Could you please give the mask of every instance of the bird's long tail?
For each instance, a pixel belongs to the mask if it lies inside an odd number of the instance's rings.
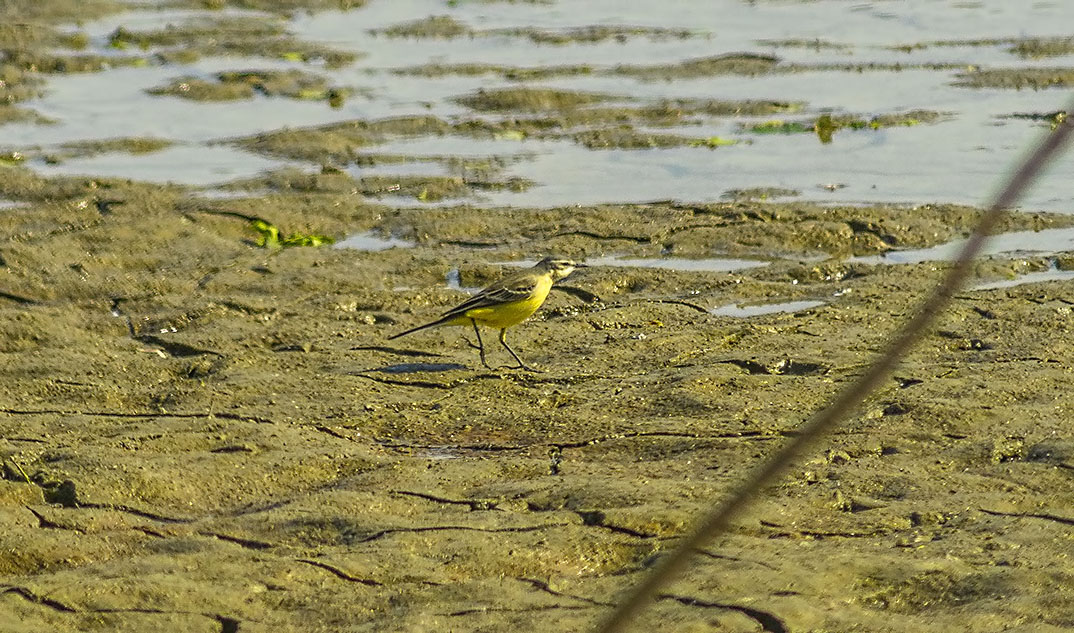
[[[432,322],[421,325],[418,326],[388,337],[387,340],[391,340],[402,337],[409,334],[426,329],[443,325],[454,318],[454,316],[450,317],[445,317]]]

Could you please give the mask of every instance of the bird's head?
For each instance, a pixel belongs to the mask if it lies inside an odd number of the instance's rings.
[[[536,267],[546,271],[551,275],[553,281],[565,278],[571,274],[575,269],[580,268],[587,267],[586,264],[574,261],[566,258],[549,256],[537,263]]]

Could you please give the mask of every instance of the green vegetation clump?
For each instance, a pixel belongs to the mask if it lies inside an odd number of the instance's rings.
[[[92,156],[104,153],[119,152],[134,154],[147,154],[162,150],[172,145],[173,141],[154,137],[121,137],[101,140],[74,141],[62,144],[58,149],[49,151],[45,157],[47,162],[59,162],[73,158],[79,158]]]
[[[474,94],[457,98],[456,101],[474,110],[485,112],[528,112],[550,110],[563,110],[577,108],[581,106],[622,98],[606,94],[559,90],[546,88],[508,88],[495,90],[481,90]]]
[[[1053,38],[1037,38],[1022,40],[1013,45],[1010,49],[1011,53],[1023,58],[1034,59],[1063,56],[1074,53],[1074,37],[1055,37]]]
[[[295,69],[281,71],[230,71],[218,73],[213,81],[192,77],[184,77],[176,79],[166,85],[150,89],[149,94],[174,96],[199,101],[224,101],[248,99],[258,94],[266,96],[278,96],[301,100],[325,100],[333,107],[340,107],[349,93],[349,89],[330,86],[327,79],[320,75]]]
[[[431,16],[417,20],[396,25],[382,29],[372,31],[373,33],[393,37],[399,37],[433,39],[433,38],[450,39],[473,33],[470,28],[451,17],[442,15],[440,16]]]
[[[239,18],[224,17],[209,19],[198,19],[156,30],[137,31],[119,27],[109,37],[109,47],[120,50],[134,50],[152,53],[155,59],[168,63],[190,63],[201,57],[218,56],[261,57],[307,63],[322,63],[329,68],[338,68],[351,63],[358,57],[355,53],[335,49],[322,45],[297,39],[287,32],[286,23],[275,17],[257,18],[247,17]]]
[[[1074,85],[1074,68],[1002,68],[998,69],[975,69],[961,72],[953,84],[960,87],[973,88],[1020,89],[1026,88],[1036,90],[1051,88],[1062,88]]]
[[[314,247],[333,244],[335,240],[330,236],[315,234],[294,233],[287,235],[282,235],[278,227],[270,222],[262,219],[250,219],[249,226],[258,233],[257,246],[262,248],[271,249],[298,247]]]
[[[771,72],[779,63],[779,58],[769,55],[746,53],[729,54],[688,60],[679,63],[650,65],[622,65],[615,68],[612,73],[648,80],[667,80],[727,75],[756,75]]]
[[[793,120],[789,121],[777,119],[753,123],[742,124],[742,130],[758,134],[783,134],[816,133],[822,142],[827,143],[831,142],[833,134],[840,129],[861,130],[916,125],[939,122],[945,116],[940,112],[922,110],[913,110],[908,112],[883,114],[867,118],[851,115],[839,115],[823,114],[815,120]]]

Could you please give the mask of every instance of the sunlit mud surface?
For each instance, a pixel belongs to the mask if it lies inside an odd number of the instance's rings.
[[[626,11],[623,3],[307,2],[112,3],[15,0],[0,9],[0,631],[586,631],[714,503],[864,367],[937,279],[981,212],[974,206],[1021,149],[1056,120],[1065,72],[1038,73],[1070,64],[1067,4],[951,3],[720,3],[723,13],[680,0]],[[1074,628],[1072,366],[1074,203],[1066,157],[1001,233],[934,330],[858,414],[770,491],[635,623],[638,631],[1062,631]],[[540,372],[483,368],[466,328],[433,329],[388,342],[388,336],[431,319],[499,276],[551,252],[591,263],[562,283],[535,318],[509,331],[511,346]],[[485,339],[494,368],[512,361],[489,333]]]

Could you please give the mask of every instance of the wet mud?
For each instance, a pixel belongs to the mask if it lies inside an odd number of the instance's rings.
[[[44,176],[21,158],[0,161],[0,604],[0,631],[420,631],[587,630],[711,506],[863,369],[941,275],[944,262],[889,264],[854,258],[933,246],[965,237],[981,210],[952,204],[823,205],[794,199],[798,191],[777,186],[731,189],[725,201],[483,208],[464,203],[487,188],[532,186],[506,172],[507,160],[429,154],[439,175],[364,176],[353,167],[414,161],[380,146],[397,137],[478,133],[577,134],[597,119],[631,139],[669,115],[738,107],[790,121],[793,101],[609,105],[599,92],[521,90],[461,97],[476,112],[507,112],[510,123],[433,116],[378,118],[236,136],[225,141],[253,152],[316,162],[321,170],[278,170],[230,183],[218,197],[195,187],[86,176]],[[1069,560],[1074,463],[1069,386],[1074,354],[1070,282],[1047,282],[961,292],[936,327],[859,413],[799,464],[644,614],[636,629],[800,632],[993,630],[1001,624],[1048,632],[1074,628],[1074,567]],[[482,368],[467,328],[438,328],[389,342],[389,336],[434,318],[477,288],[548,252],[599,263],[564,280],[535,317],[508,332],[511,347],[540,372]],[[973,284],[1017,280],[1048,269],[1071,270],[1070,255],[996,255],[976,263]],[[132,137],[38,149],[58,161],[93,153],[153,151],[164,140]],[[269,229],[281,236],[391,239],[392,249],[268,245]],[[876,114],[801,120],[816,129],[933,122],[921,112],[899,119]],[[1016,211],[998,232],[1074,228],[1073,215]],[[268,10],[336,9],[360,3],[243,3],[210,3]],[[34,19],[64,21],[74,5],[41,2]],[[53,36],[40,35],[42,45],[18,44],[40,55],[56,55]],[[722,306],[769,307],[750,316],[726,316]],[[734,259],[724,271],[673,265]],[[486,335],[495,368],[512,359]],[[629,32],[630,37],[686,37],[654,28]],[[8,56],[2,70],[29,88]]]
[[[2,216],[3,418],[4,611],[33,630],[140,630],[165,624],[212,631],[233,620],[244,630],[309,630],[350,630],[451,628],[489,631],[524,622],[582,631],[687,528],[696,512],[721,495],[845,382],[853,378],[939,274],[936,263],[896,266],[850,264],[841,255],[936,243],[962,234],[978,215],[974,209],[840,208],[749,202],[690,206],[669,204],[477,213],[466,209],[412,210],[357,203],[351,194],[317,190],[221,201],[215,207],[269,217],[282,228],[339,235],[360,230],[412,240],[417,246],[365,253],[331,247],[260,250],[244,221],[204,211],[188,192],[122,183],[38,181],[4,194],[31,204]],[[646,617],[686,627],[716,622],[732,630],[806,630],[852,623],[886,631],[894,613],[908,630],[932,630],[1002,617],[1069,625],[1064,572],[1055,566],[1070,519],[1063,513],[1074,456],[1065,428],[1070,303],[1060,283],[963,293],[937,329],[861,413],[777,488]],[[606,255],[767,256],[767,266],[733,274],[599,266],[574,275],[535,319],[511,331],[511,344],[542,373],[484,369],[460,330],[439,330],[388,343],[387,336],[437,315],[463,296],[446,285],[453,269],[464,286],[481,286],[503,272],[498,264],[538,252],[590,257]],[[710,310],[729,303],[761,304],[805,299],[824,301],[820,307],[743,319],[715,316]],[[1013,278],[1042,263],[999,260],[979,264],[981,279]],[[1066,216],[1013,215],[1005,229],[1071,225]],[[495,364],[511,360],[492,347]]]

